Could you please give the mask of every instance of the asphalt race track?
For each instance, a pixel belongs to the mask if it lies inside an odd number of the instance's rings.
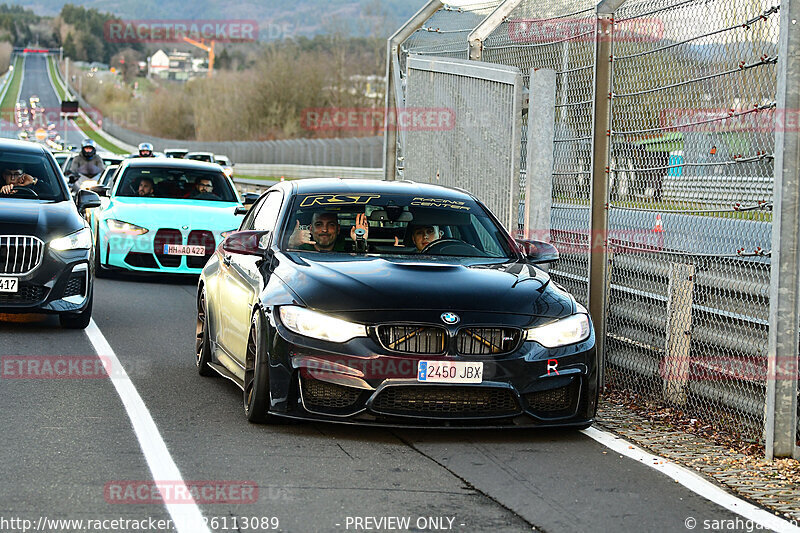
[[[43,54],[27,54],[25,60],[25,71],[22,85],[20,91],[19,101],[29,102],[29,98],[34,95],[38,96],[40,100],[39,104],[43,107],[49,120],[56,123],[59,134],[64,135],[64,126],[59,117],[61,101],[50,84],[47,66],[47,56]],[[67,127],[67,143],[79,147],[84,136],[71,120]]]
[[[464,531],[611,531],[685,531],[684,520],[689,516],[731,520],[736,516],[680,486],[671,479],[611,451],[578,432],[546,430],[469,431],[453,430],[388,430],[327,424],[251,425],[243,418],[240,389],[223,378],[200,378],[194,365],[195,279],[161,281],[137,278],[96,281],[94,318],[142,398],[185,481],[247,481],[259,487],[255,502],[200,504],[204,517],[277,517],[282,531],[352,531],[355,517],[411,517],[412,524],[421,517],[452,517],[452,529]],[[110,380],[90,373],[87,379],[16,378],[19,356],[97,356],[86,333],[61,330],[53,317],[27,324],[0,322],[0,349],[4,363],[0,387],[0,448],[5,451],[0,472],[0,516],[91,519],[120,517],[170,519],[163,503],[118,503],[103,491],[109,483],[153,480],[124,408]]]
[[[244,486],[250,495],[214,492],[198,506],[211,531],[330,531],[631,531],[686,531],[686,519],[707,520],[734,520],[739,516],[685,488],[673,479],[613,451],[578,431],[547,430],[392,430],[319,423],[262,426],[249,424],[243,415],[241,390],[225,379],[199,377],[194,363],[196,279],[163,279],[156,277],[118,277],[96,281],[93,318],[122,367],[109,366],[110,378],[97,369],[97,361],[111,362],[110,353],[98,353],[87,332],[61,330],[55,317],[0,322],[0,513],[0,531],[22,531],[22,520],[29,520],[30,531],[100,531],[82,524],[52,525],[51,519],[169,521],[174,514],[192,510],[193,504],[152,501],[142,492],[155,481],[169,483],[175,479],[153,479],[172,460],[187,486]],[[154,431],[138,433],[115,386],[134,386],[156,426]],[[45,106],[50,106],[44,57],[28,58],[23,95],[35,90]],[[44,367],[62,360],[82,365],[78,377],[59,379]],[[157,443],[160,434],[169,456],[146,456],[142,446]],[[119,497],[119,488],[136,487],[131,498]],[[179,529],[184,532],[207,531],[200,524]],[[112,531],[135,531],[119,526]]]

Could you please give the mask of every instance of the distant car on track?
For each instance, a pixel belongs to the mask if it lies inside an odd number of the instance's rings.
[[[214,162],[220,165],[223,169],[223,171],[227,176],[232,178],[234,170],[233,167],[234,165],[228,157],[224,155],[214,154]]]
[[[215,163],[214,156],[213,152],[189,152],[184,155],[184,159],[207,162],[211,163]]]
[[[198,274],[218,244],[228,232],[236,230],[240,222],[242,203],[231,182],[216,165],[178,159],[158,158],[132,158],[123,161],[113,176],[114,182],[110,189],[102,186],[93,189],[108,199],[101,208],[92,210],[90,218],[97,250],[96,265],[99,276],[110,270],[179,274]]]
[[[197,297],[196,360],[200,375],[221,374],[242,388],[244,411],[251,422],[270,422],[282,417],[383,425],[445,426],[545,426],[588,427],[595,417],[598,394],[598,365],[593,327],[586,309],[535,264],[556,261],[559,253],[551,245],[536,241],[515,241],[481,202],[464,191],[408,182],[321,179],[284,182],[271,187],[250,210],[239,228],[222,242],[204,268],[199,281]]]
[[[73,204],[63,178],[51,154],[40,145],[28,142],[0,140],[0,313],[43,313],[58,314],[62,326],[68,328],[85,328],[89,323],[92,312],[94,269],[91,231],[78,212],[101,205],[98,196],[91,191],[80,191]],[[1,190],[9,182],[14,185],[11,189]]]
[[[190,151],[185,149],[177,149],[169,148],[164,150],[164,155],[168,158],[183,158]]]

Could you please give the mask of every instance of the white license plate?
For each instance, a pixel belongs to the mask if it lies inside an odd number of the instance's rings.
[[[7,293],[18,293],[18,279],[14,278],[0,277],[0,292]]]
[[[434,361],[418,361],[417,382],[444,383],[482,383],[483,363],[479,362]]]
[[[206,251],[204,246],[186,245],[176,245],[164,244],[164,254],[167,255],[202,256],[206,255]]]

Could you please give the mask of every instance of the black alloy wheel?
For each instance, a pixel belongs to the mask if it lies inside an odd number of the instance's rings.
[[[209,377],[217,374],[208,364],[212,361],[209,340],[207,312],[205,293],[205,289],[202,288],[198,299],[197,310],[196,339],[196,363],[199,375]]]
[[[244,377],[243,398],[243,406],[248,422],[260,424],[274,422],[276,417],[269,414],[270,402],[270,395],[268,362],[263,359],[265,352],[261,342],[261,328],[260,313],[256,312],[252,319],[248,342]]]

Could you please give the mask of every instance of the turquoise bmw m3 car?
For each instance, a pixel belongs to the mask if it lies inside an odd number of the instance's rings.
[[[96,246],[95,260],[96,271],[100,276],[113,270],[174,274],[199,274],[218,244],[229,233],[237,230],[246,209],[233,184],[218,165],[180,159],[154,158],[139,158],[124,161],[114,175],[110,186],[93,188],[95,192],[108,197],[101,207],[93,210],[88,214]]]

